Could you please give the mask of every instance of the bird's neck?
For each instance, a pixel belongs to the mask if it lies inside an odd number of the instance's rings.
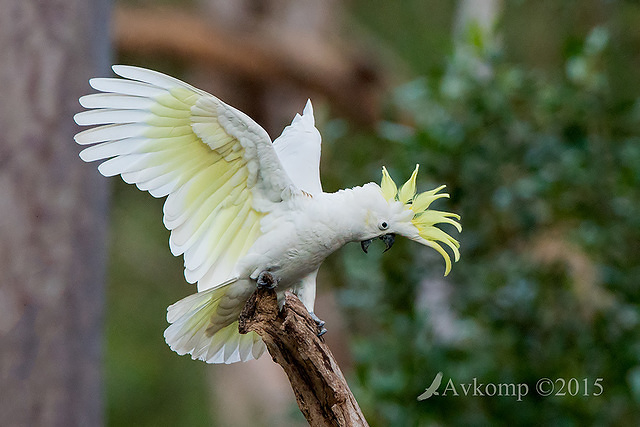
[[[338,246],[354,241],[359,241],[367,238],[364,234],[364,225],[367,220],[368,210],[366,204],[362,203],[370,196],[372,191],[379,191],[369,186],[365,186],[342,190],[334,193],[324,193],[320,196],[324,199],[318,204],[324,207],[318,210],[314,215],[319,223],[330,233]]]

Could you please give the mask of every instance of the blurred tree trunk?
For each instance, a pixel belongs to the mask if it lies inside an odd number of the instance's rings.
[[[87,78],[98,73],[105,74],[108,61],[108,19],[110,3],[105,0],[72,0],[46,1],[0,0],[0,130],[0,395],[0,412],[3,426],[98,426],[103,424],[101,365],[102,320],[104,294],[105,226],[107,198],[105,183],[91,167],[78,160],[78,148],[72,138],[77,129],[72,114],[80,109],[76,98],[88,91]]]

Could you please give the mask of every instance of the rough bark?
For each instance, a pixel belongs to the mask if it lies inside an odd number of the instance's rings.
[[[89,90],[87,82],[90,75],[104,72],[108,58],[108,1],[63,0],[55,2],[36,2],[17,0],[0,0],[0,130],[0,413],[2,426],[101,426],[103,421],[101,374],[101,358],[106,188],[93,168],[80,162],[73,134],[78,130],[72,119],[73,112],[79,111],[78,97]]]
[[[252,295],[246,304],[240,317],[239,328],[242,334],[253,330],[262,337],[273,360],[281,366],[287,375],[301,411],[311,426],[364,426],[368,425],[331,352],[322,339],[317,336],[318,328],[304,306],[293,293],[287,292],[282,310],[278,309],[276,293],[273,289],[259,288]]]

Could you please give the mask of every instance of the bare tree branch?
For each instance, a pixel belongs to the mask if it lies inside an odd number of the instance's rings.
[[[195,63],[266,83],[285,81],[299,85],[322,94],[347,115],[362,124],[371,126],[376,123],[380,109],[380,96],[385,89],[381,71],[370,58],[360,53],[349,53],[330,44],[296,34],[281,34],[277,36],[263,31],[232,33],[209,25],[198,15],[171,8],[133,8],[120,5],[116,7],[114,15],[114,36],[116,45],[122,53],[150,55],[167,55],[189,63]]]
[[[262,337],[273,360],[282,366],[288,377],[300,408],[311,426],[364,426],[368,425],[331,352],[322,339],[317,336],[317,326],[305,307],[293,293],[286,291],[284,307],[279,312],[275,290],[260,287],[251,296],[239,318],[239,333],[254,331]]]

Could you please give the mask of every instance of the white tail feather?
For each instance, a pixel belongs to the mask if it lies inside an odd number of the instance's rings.
[[[232,363],[259,358],[264,352],[266,348],[258,335],[253,332],[242,335],[238,333],[238,323],[235,316],[230,316],[232,320],[211,335],[208,334],[212,324],[217,320],[221,320],[217,314],[219,305],[228,292],[235,292],[230,286],[240,284],[235,278],[215,288],[190,295],[168,307],[167,320],[171,325],[165,330],[164,334],[167,344],[180,355],[190,354],[194,360],[198,359],[211,363]]]

